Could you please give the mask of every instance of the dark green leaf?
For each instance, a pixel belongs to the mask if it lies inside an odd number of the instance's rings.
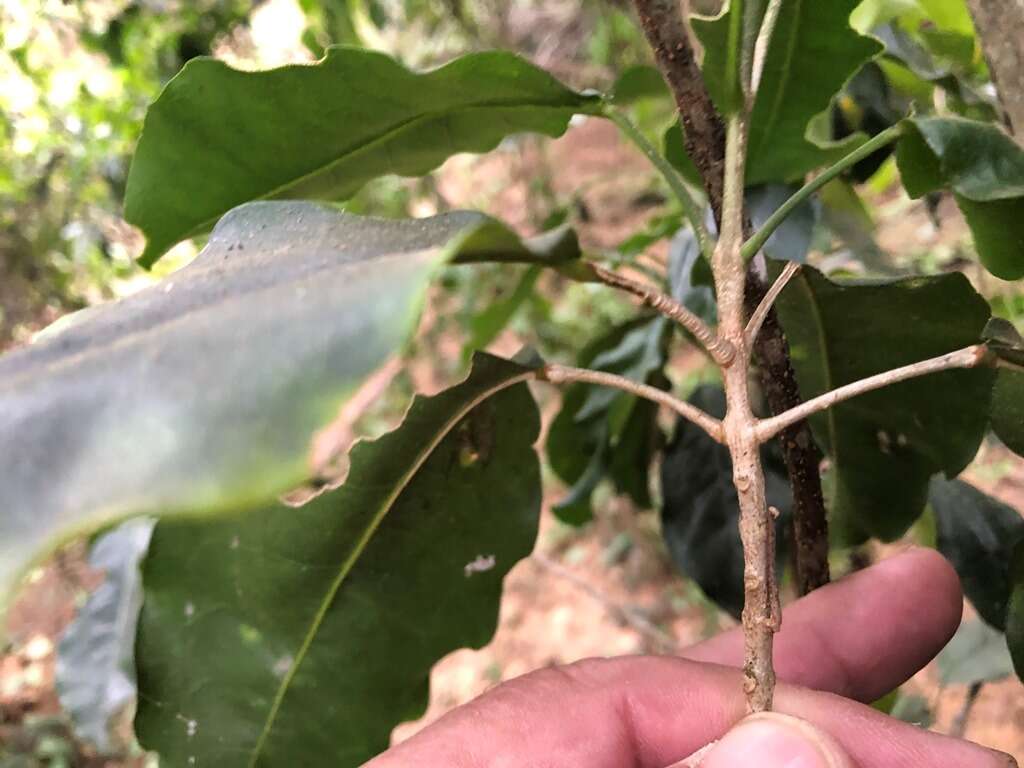
[[[1013,664],[1007,649],[1006,638],[1003,633],[980,621],[970,621],[964,623],[950,642],[937,658],[940,679],[943,685],[985,683],[1004,679],[1013,673]]]
[[[1024,277],[1024,150],[993,124],[953,117],[908,118],[897,151],[897,159],[905,188],[913,198],[941,188],[951,189],[970,227],[980,259],[991,273],[1008,281]]]
[[[315,203],[264,202],[240,207],[223,219],[197,260],[159,285],[116,303],[89,309],[70,325],[0,359],[0,452],[7,458],[0,467],[0,582],[7,583],[41,548],[73,530],[91,529],[134,514],[207,514],[257,505],[307,480],[314,472],[311,445],[315,432],[332,419],[350,392],[406,340],[431,272],[441,260],[533,256],[533,251],[507,238],[507,230],[485,216],[461,212],[411,222],[358,217]]]
[[[429,671],[438,658],[459,647],[485,645],[496,626],[502,577],[533,548],[541,498],[539,463],[532,446],[539,433],[539,414],[524,382],[533,369],[481,354],[468,380],[432,398],[415,400],[401,427],[379,439],[354,446],[348,482],[297,509],[275,503],[233,519],[162,521],[155,531],[143,572],[146,592],[138,639],[140,704],[135,727],[141,743],[169,765],[263,766],[324,765],[355,768],[386,747],[395,724],[420,716],[426,706]]]
[[[1015,544],[1024,537],[1024,520],[1017,511],[962,481],[934,478],[931,484],[929,501],[934,512],[937,532],[937,547],[958,572],[965,593],[985,621],[1001,631],[1005,628],[1006,613],[1010,592],[1010,562]]]
[[[997,374],[992,397],[991,416],[991,423],[993,431],[1008,448],[1019,455],[1024,456],[1024,371],[1011,369],[1000,369]]]
[[[281,198],[347,199],[372,178],[388,174],[422,176],[458,152],[487,152],[512,133],[530,131],[560,136],[574,112],[594,112],[600,99],[571,91],[542,70],[509,52],[471,53],[428,73],[413,73],[385,54],[356,48],[334,47],[316,65],[294,65],[261,72],[240,72],[215,59],[193,59],[171,80],[149,110],[127,184],[125,217],[144,231],[148,241],[141,262],[150,265],[177,241],[206,232],[230,208],[251,200]]]
[[[1018,678],[1024,681],[1024,541],[1020,541],[1016,546],[1011,563],[1011,593],[1007,611],[1006,632],[1007,642]]]
[[[831,514],[869,534],[888,539],[900,536],[925,508],[930,477],[940,471],[952,477],[964,469],[975,454],[986,429],[993,374],[988,368],[942,372],[877,390],[838,405],[811,421],[817,438],[831,458],[834,489]],[[809,398],[873,374],[936,356],[977,342],[990,313],[987,304],[961,273],[884,282],[831,282],[811,267],[805,267],[783,293],[777,306],[789,341],[802,395]]]
[[[697,583],[709,598],[737,618],[743,607],[743,555],[738,526],[739,505],[732,474],[732,464],[728,449],[710,438],[705,432],[688,421],[679,419],[672,441],[665,452],[661,468],[662,508],[662,530],[669,552],[678,568]],[[776,446],[763,449],[768,502],[788,516],[792,501],[786,470]],[[724,394],[719,387],[703,386],[691,396],[690,401],[714,416],[724,416],[725,406]],[[781,517],[778,523],[779,543],[783,542],[782,529],[784,523]],[[779,546],[780,558],[785,547]]]
[[[54,683],[63,709],[70,717],[78,737],[91,744],[102,754],[115,753],[121,745],[112,736],[117,717],[134,705],[136,694],[134,647],[136,625],[143,597],[139,563],[146,554],[153,526],[152,520],[141,519],[129,521],[99,537],[92,545],[89,558],[89,567],[103,574],[103,581],[89,596],[61,637],[56,660]]]
[[[826,110],[834,96],[863,63],[880,51],[877,41],[854,32],[848,20],[859,0],[782,0],[777,23],[766,56],[762,78],[752,114],[748,146],[747,183],[751,185],[766,182],[795,180],[816,167],[837,160],[863,141],[863,136],[854,136],[838,144],[810,134],[812,118]],[[727,32],[731,11],[712,21],[695,20],[694,29],[704,44],[706,55],[704,70],[709,89],[720,108],[725,99]]]

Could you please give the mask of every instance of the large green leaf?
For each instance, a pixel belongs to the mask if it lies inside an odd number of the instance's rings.
[[[897,159],[904,185],[911,197],[920,197],[939,188],[951,188],[969,226],[981,261],[992,274],[1009,281],[1024,277],[1024,150],[995,125],[956,117],[908,118],[897,151]]]
[[[881,51],[877,41],[859,34],[850,27],[849,18],[859,0],[782,0],[778,18],[764,64],[763,74],[751,116],[748,144],[747,184],[798,179],[813,168],[833,161],[846,154],[864,139],[857,135],[837,144],[815,134],[812,119],[826,110],[835,95],[862,64]],[[694,28],[706,50],[704,73],[709,89],[720,108],[728,100],[724,91],[729,63],[726,54],[731,10],[712,20],[694,19]]]
[[[142,263],[150,264],[177,241],[206,232],[230,208],[251,200],[279,198],[346,199],[374,177],[388,174],[423,175],[457,152],[487,152],[512,133],[532,131],[552,136],[561,135],[573,113],[595,111],[600,99],[571,91],[542,70],[513,54],[502,52],[471,53],[428,73],[414,73],[383,53],[335,46],[316,65],[296,65],[260,72],[240,72],[215,59],[193,59],[171,80],[149,110],[127,182],[125,216],[148,237]]]
[[[885,538],[898,537],[925,508],[930,476],[941,471],[954,477],[972,460],[986,429],[993,374],[990,368],[941,372],[865,394],[836,406],[811,421],[817,437],[831,458],[834,487],[831,514],[869,534]],[[833,282],[806,266],[779,298],[778,308],[790,345],[801,391],[808,398],[859,379],[976,343],[989,316],[988,305],[961,273],[888,282]]]
[[[426,705],[430,667],[443,655],[462,646],[482,647],[494,632],[503,575],[533,548],[541,500],[539,462],[532,446],[539,433],[539,414],[524,382],[535,369],[481,354],[468,380],[434,397],[415,400],[402,426],[378,440],[355,445],[347,482],[297,509],[274,503],[235,519],[162,521],[156,528],[144,569],[146,595],[137,643],[140,701],[135,730],[142,744],[169,765],[263,766],[320,765],[354,768],[385,748],[395,724],[419,716]]]
[[[997,629],[1004,630],[1010,590],[1010,561],[1016,543],[1024,538],[1024,520],[1017,511],[962,481],[934,478],[931,485],[929,500],[935,516],[938,548],[957,570],[965,593],[984,620]]]
[[[354,216],[318,203],[260,202],[241,207],[225,217],[196,261],[156,286],[116,303],[91,309],[66,329],[0,359],[0,526],[0,583],[6,583],[45,544],[75,529],[92,528],[132,514],[209,513],[260,504],[310,477],[313,434],[333,417],[348,394],[406,340],[428,278],[440,259],[548,259],[547,243],[522,243],[496,222],[478,214],[454,213],[417,221],[391,221]]]

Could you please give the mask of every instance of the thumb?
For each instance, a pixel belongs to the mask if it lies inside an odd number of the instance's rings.
[[[758,766],[762,768],[855,768],[851,759],[833,738],[803,720],[775,713],[763,713],[745,718],[708,751],[699,764],[699,768],[742,768],[746,766]]]

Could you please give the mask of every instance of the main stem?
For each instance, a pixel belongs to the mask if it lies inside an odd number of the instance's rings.
[[[744,115],[736,114],[728,119],[721,237],[715,252],[713,268],[718,296],[719,334],[737,349],[733,363],[722,369],[727,408],[723,426],[733,465],[733,479],[739,502],[741,539],[744,552],[744,606],[742,617],[745,642],[744,687],[750,713],[771,710],[775,683],[773,664],[773,637],[779,626],[780,611],[775,569],[775,531],[773,518],[768,508],[755,417],[751,405],[746,362],[749,356],[744,299],[746,266],[742,254],[744,220],[743,197],[746,132]]]

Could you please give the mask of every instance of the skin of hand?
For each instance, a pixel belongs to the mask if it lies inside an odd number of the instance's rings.
[[[1009,756],[892,719],[866,705],[904,682],[933,658],[955,632],[961,619],[962,597],[959,581],[951,566],[933,550],[913,549],[820,589],[788,606],[774,649],[779,684],[774,709],[790,718],[763,715],[744,719],[745,704],[741,684],[742,635],[735,629],[691,648],[678,657],[639,656],[589,660],[540,670],[505,683],[448,714],[403,743],[367,763],[364,768],[659,768],[678,763],[717,740],[701,767],[773,765],[802,768],[1010,768],[1018,764]],[[766,762],[735,758],[745,749],[764,758],[772,735],[797,723],[812,745],[832,744],[824,762]],[[731,744],[740,752],[721,751]]]

